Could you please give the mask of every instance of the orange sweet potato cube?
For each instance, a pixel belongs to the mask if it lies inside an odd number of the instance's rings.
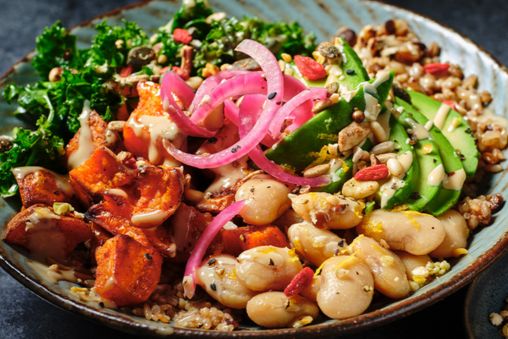
[[[162,258],[160,254],[152,247],[144,246],[128,236],[122,235],[118,235],[104,242],[104,245],[97,249],[96,254],[97,267],[95,285],[96,292],[103,298],[112,301],[118,306],[123,306],[139,304],[144,302],[148,299],[155,289],[160,281]]]
[[[33,205],[15,215],[9,222],[6,228],[5,239],[8,243],[21,246],[28,250],[35,256],[44,259],[53,259],[60,262],[65,260],[78,244],[86,241],[92,238],[92,232],[89,224],[72,212],[65,215],[57,215],[50,206],[39,205]]]
[[[51,205],[55,202],[69,202],[72,198],[74,194],[72,187],[67,178],[63,176],[41,167],[36,167],[29,166],[25,167],[20,167],[13,169],[13,172],[17,182],[23,207],[28,207],[35,204]]]
[[[134,180],[136,173],[131,169],[126,167],[116,156],[112,151],[105,147],[98,147],[92,154],[83,164],[69,172],[70,181],[74,189],[77,196],[85,206],[91,205],[93,201],[100,199],[106,190],[119,187],[130,184]]]
[[[274,226],[248,226],[244,227],[240,227],[233,229],[222,230],[220,236],[220,243],[219,248],[225,253],[237,256],[244,251],[256,247],[269,245],[279,247],[288,247],[288,242],[286,237],[278,227]]]

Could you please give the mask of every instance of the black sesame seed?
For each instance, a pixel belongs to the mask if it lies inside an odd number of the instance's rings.
[[[217,260],[215,258],[211,258],[208,262],[208,265],[211,266],[215,264]]]
[[[255,192],[255,188],[253,186],[250,190],[251,193],[254,193]]]
[[[213,291],[217,291],[217,287],[215,283],[211,283],[210,286],[210,287]]]
[[[272,100],[277,94],[277,92],[272,92],[268,94],[268,97],[267,95],[268,100]]]
[[[412,193],[411,194],[411,199],[415,200],[420,198],[420,194],[418,192],[414,192]]]
[[[269,263],[270,266],[274,266],[274,262],[272,258],[270,258]]]
[[[357,73],[352,69],[347,69],[346,72],[347,75],[354,75]]]
[[[217,142],[217,138],[216,137],[212,137],[208,139],[208,142],[212,144],[216,143]]]
[[[238,145],[236,146],[231,149],[231,153],[236,153],[241,147],[242,146]]]
[[[152,260],[152,256],[148,253],[144,253],[146,254],[144,255],[147,260]]]
[[[105,305],[103,302],[99,302],[99,306],[102,308],[106,306]]]

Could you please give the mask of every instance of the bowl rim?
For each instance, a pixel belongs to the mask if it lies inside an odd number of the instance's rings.
[[[173,335],[184,337],[193,337],[197,336],[210,337],[265,337],[285,337],[289,335],[301,337],[309,335],[340,335],[353,333],[377,327],[405,317],[432,305],[468,284],[481,272],[488,268],[496,259],[500,257],[508,243],[508,229],[504,234],[495,244],[472,263],[449,280],[411,299],[403,299],[396,305],[390,304],[382,308],[347,319],[325,323],[311,325],[297,329],[290,328],[282,329],[242,330],[229,332],[172,327]],[[167,336],[169,332],[160,332],[144,324],[116,315],[107,314],[55,293],[34,278],[25,273],[8,260],[4,254],[4,250],[0,246],[0,267],[33,293],[44,300],[64,310],[79,314],[89,320],[95,321],[124,332],[135,334],[146,334],[154,336]],[[489,52],[467,37],[444,24],[440,23],[429,17],[398,6],[384,3],[380,0],[361,0],[361,2],[374,4],[390,11],[401,12],[432,24],[455,36],[478,50],[493,61],[500,70],[508,77],[508,68]],[[120,7],[93,17],[69,28],[72,29],[90,25],[93,21],[114,16],[126,10],[143,7],[154,0],[141,0],[132,4]],[[33,54],[32,50],[17,61],[0,76],[0,88],[4,85],[9,76],[14,73],[18,65],[29,61]],[[179,0],[169,0],[174,2]],[[316,1],[321,4],[321,0]]]

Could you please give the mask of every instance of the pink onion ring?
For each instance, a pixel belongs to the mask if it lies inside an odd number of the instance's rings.
[[[284,94],[283,77],[277,61],[273,54],[268,49],[258,42],[251,40],[243,40],[235,50],[245,53],[254,59],[260,66],[267,80],[268,93],[263,110],[252,129],[246,135],[233,145],[223,150],[213,154],[207,155],[197,155],[184,152],[178,149],[167,140],[163,140],[163,145],[170,155],[181,162],[190,166],[197,168],[215,168],[232,162],[239,159],[247,154],[258,145],[267,133],[269,126],[282,103],[282,99]],[[229,95],[222,100],[223,101],[232,95]]]
[[[196,284],[196,278],[195,274],[197,269],[201,263],[208,248],[216,236],[225,224],[234,218],[241,211],[245,204],[243,200],[234,203],[224,209],[208,224],[196,243],[186,264],[183,281],[184,295],[185,297],[190,299],[194,296]]]
[[[291,116],[293,117],[293,122],[297,122],[301,125],[313,116],[312,111],[309,110],[310,116],[300,117],[301,119],[297,120],[298,115],[293,114],[296,109],[310,100],[315,99],[322,99],[326,98],[327,94],[327,90],[324,88],[315,88],[311,89],[305,90],[296,95],[281,107],[281,108],[270,126],[270,133],[273,138],[277,138],[281,134],[281,129],[286,119]],[[301,110],[304,112],[306,110]]]
[[[174,99],[173,94],[177,95],[186,105],[184,100],[189,101],[189,96],[187,90],[183,85],[188,86],[180,77],[180,76],[170,71],[169,71],[162,77],[161,92],[161,96],[163,103],[164,110],[167,111],[171,119],[178,127],[184,133],[191,136],[204,137],[208,138],[214,136],[215,132],[206,129],[197,125],[190,120],[180,108]],[[179,96],[178,93],[183,94],[185,99]]]

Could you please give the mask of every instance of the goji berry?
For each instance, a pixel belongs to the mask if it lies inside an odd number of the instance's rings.
[[[289,297],[299,294],[307,288],[312,282],[314,274],[313,270],[309,267],[305,267],[296,275],[293,278],[286,288],[284,290],[284,294]]]
[[[313,59],[309,57],[298,55],[294,56],[294,61],[298,69],[303,76],[309,80],[313,81],[322,79],[326,77],[327,73],[323,65],[322,65]]]
[[[389,172],[387,166],[384,164],[377,164],[379,165],[375,165],[368,167],[362,169],[355,174],[354,178],[359,181],[375,181],[384,179],[389,176]]]
[[[173,40],[180,43],[187,44],[191,42],[192,40],[192,36],[187,29],[176,28],[173,32]]]
[[[429,74],[436,75],[443,75],[447,73],[449,68],[449,64],[445,63],[430,63],[432,64],[427,64],[423,66],[425,72]]]
[[[131,65],[127,65],[129,66],[124,67],[120,70],[119,75],[122,77],[126,77],[133,73],[133,67]]]

